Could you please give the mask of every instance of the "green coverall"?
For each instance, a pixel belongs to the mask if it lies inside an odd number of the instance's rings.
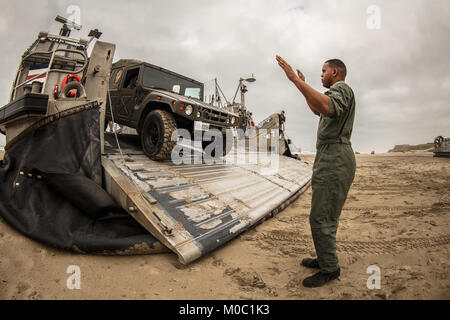
[[[336,271],[339,267],[338,258],[336,252],[336,235],[341,211],[354,178],[356,165],[355,157],[350,143],[355,113],[355,98],[352,89],[344,81],[338,81],[325,93],[329,98],[329,112],[327,116],[321,115],[317,135],[317,150],[313,168],[312,183],[312,198],[310,220],[312,235],[320,268],[322,272],[330,273]]]

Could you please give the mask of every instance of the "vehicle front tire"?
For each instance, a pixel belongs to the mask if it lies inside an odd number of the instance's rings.
[[[171,141],[172,133],[177,130],[177,125],[174,116],[169,112],[162,110],[155,110],[148,113],[144,121],[140,135],[141,139],[141,144],[144,152],[150,159],[160,161],[170,159],[173,147],[176,145],[176,141]]]

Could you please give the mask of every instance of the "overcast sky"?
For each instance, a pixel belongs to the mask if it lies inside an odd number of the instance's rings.
[[[257,123],[273,113],[284,109],[287,114],[286,132],[302,150],[314,151],[315,147],[318,118],[312,114],[300,93],[287,79],[274,60],[278,53],[296,68],[302,69],[308,83],[321,92],[325,91],[320,81],[322,63],[329,58],[339,58],[346,63],[348,71],[347,83],[353,88],[358,101],[352,140],[355,152],[385,152],[397,144],[416,144],[430,142],[438,135],[450,136],[450,66],[449,51],[450,17],[448,0],[404,0],[400,1],[354,0],[291,0],[281,1],[257,0],[121,1],[12,1],[0,0],[0,52],[1,58],[0,101],[2,105],[7,103],[12,81],[21,55],[42,29],[57,33],[59,29],[58,23],[52,20],[57,14],[71,16],[76,12],[67,12],[71,5],[78,6],[83,29],[71,35],[86,37],[90,29],[97,28],[103,32],[101,40],[116,43],[115,61],[121,58],[138,58],[194,78],[211,88],[213,78],[217,77],[220,85],[229,100],[235,92],[240,77],[250,77],[253,73],[257,81],[248,85],[246,103]],[[5,145],[3,136],[0,145]]]

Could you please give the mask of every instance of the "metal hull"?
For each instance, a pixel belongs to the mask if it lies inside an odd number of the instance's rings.
[[[446,157],[450,158],[450,138],[444,138],[443,136],[439,136],[435,138],[434,142],[435,146],[434,151],[434,156],[437,157]]]
[[[434,157],[443,157],[450,158],[450,151],[448,152],[434,152]]]

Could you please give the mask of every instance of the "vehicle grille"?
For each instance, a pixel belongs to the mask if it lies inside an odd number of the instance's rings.
[[[216,123],[226,124],[226,121],[228,117],[228,114],[226,113],[210,109],[202,108],[202,115],[203,119],[207,120],[211,122]]]

